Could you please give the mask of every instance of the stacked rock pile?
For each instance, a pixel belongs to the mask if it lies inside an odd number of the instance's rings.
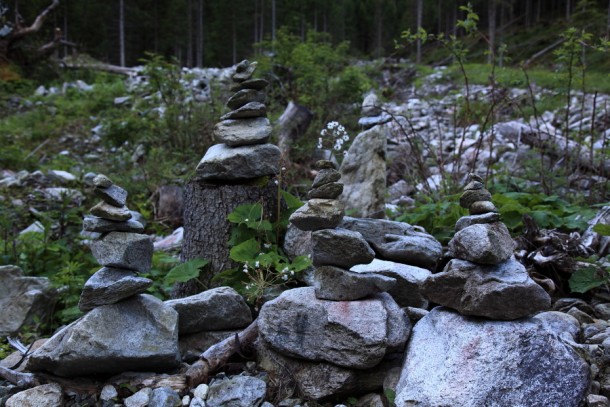
[[[515,259],[513,255],[515,244],[491,200],[491,196],[478,176],[471,174],[471,179],[460,198],[460,205],[469,210],[470,215],[460,218],[456,224],[456,233],[449,243],[449,255],[454,258],[446,266],[442,272],[431,276],[422,286],[422,291],[430,301],[452,308],[465,315],[481,316],[501,320],[513,320],[550,308],[551,299],[544,289],[530,278],[524,266]]]
[[[278,147],[268,143],[272,130],[271,124],[266,116],[265,96],[264,89],[268,84],[267,80],[252,78],[257,64],[244,60],[237,65],[234,73],[231,77],[233,83],[231,90],[236,92],[228,99],[227,106],[232,110],[221,117],[221,121],[216,124],[213,133],[216,141],[220,143],[209,148],[197,167],[197,175],[204,180],[217,181],[231,181],[256,178],[263,176],[276,175],[279,171],[280,151]]]
[[[263,306],[259,316],[259,362],[265,370],[285,376],[289,372],[303,396],[317,400],[333,395],[348,394],[380,388],[383,374],[369,370],[382,364],[387,354],[403,351],[410,332],[410,323],[401,309],[387,292],[395,283],[396,279],[376,274],[351,272],[349,268],[357,264],[370,262],[374,257],[374,252],[360,233],[335,227],[342,221],[344,213],[342,205],[336,199],[341,192],[340,176],[330,161],[320,161],[315,165],[319,172],[308,195],[309,201],[291,216],[290,221],[301,230],[312,231],[313,263],[316,268],[315,286],[289,290]]]
[[[82,292],[78,308],[85,312],[102,305],[113,304],[122,300],[143,292],[152,285],[152,281],[146,278],[138,277],[137,273],[148,272],[152,264],[153,245],[149,236],[141,233],[144,229],[141,223],[132,219],[132,214],[126,206],[127,191],[116,185],[105,175],[99,174],[93,180],[95,194],[103,200],[90,209],[91,215],[84,217],[83,227],[84,231],[102,233],[102,236],[91,244],[92,253],[100,265],[104,266],[87,281]]]
[[[375,93],[371,92],[364,98],[361,111],[362,116],[357,123],[364,129],[369,129],[377,125],[385,124],[391,120],[391,116],[383,111],[381,108],[381,103]]]

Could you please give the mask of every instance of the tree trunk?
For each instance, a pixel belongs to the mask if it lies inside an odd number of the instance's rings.
[[[211,184],[204,181],[193,179],[186,185],[184,199],[184,240],[181,256],[182,262],[197,258],[207,259],[209,263],[204,269],[198,281],[192,280],[186,283],[177,283],[171,293],[174,299],[196,294],[202,290],[201,282],[206,289],[220,284],[211,280],[216,274],[238,266],[229,257],[229,241],[232,224],[227,221],[227,216],[239,205],[247,203],[261,202],[263,206],[265,219],[275,220],[277,210],[278,187],[272,179],[264,186],[235,184],[231,185]]]
[[[197,25],[196,50],[196,67],[203,67],[203,40],[204,20],[203,22],[204,14],[204,0],[198,0]]]
[[[423,6],[423,0],[417,0],[417,9],[416,13],[417,17],[416,25],[417,25],[418,32],[420,28],[422,28]],[[416,55],[416,63],[419,64],[421,63],[421,49],[422,43],[421,39],[418,39],[416,44],[417,48]]]
[[[120,67],[126,67],[125,54],[125,47],[124,12],[124,0],[119,0],[119,38],[120,46],[119,44],[120,52]]]
[[[276,123],[275,126],[277,130],[278,138],[278,146],[280,149],[282,157],[289,161],[290,157],[291,147],[294,142],[299,136],[303,135],[309,126],[313,118],[313,113],[305,107],[290,101],[285,110]]]
[[[186,5],[187,10],[185,15],[187,22],[187,35],[186,48],[187,46],[186,55],[186,64],[189,68],[193,66],[193,47],[194,49],[193,40],[194,36],[193,29],[192,1],[193,0],[187,0]]]
[[[491,64],[494,60],[495,45],[496,25],[496,9],[497,9],[495,0],[490,0],[488,7],[488,37],[489,43],[488,64]]]

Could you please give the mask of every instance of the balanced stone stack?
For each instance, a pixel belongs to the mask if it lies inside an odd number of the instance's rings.
[[[290,222],[299,229],[312,232],[312,258],[315,268],[315,287],[305,287],[286,291],[277,298],[264,304],[259,315],[259,328],[260,336],[258,354],[261,367],[271,373],[291,378],[303,397],[319,401],[334,397],[379,389],[384,377],[380,365],[386,370],[393,366],[386,359],[386,354],[403,351],[410,332],[410,323],[403,312],[390,295],[386,293],[397,281],[393,278],[371,273],[360,273],[349,271],[349,267],[374,260],[374,252],[360,233],[337,228],[344,215],[344,210],[337,198],[341,192],[340,176],[330,161],[320,161],[315,165],[319,171],[308,194],[309,201],[291,215]]]
[[[137,276],[137,273],[146,272],[150,270],[152,262],[153,244],[149,236],[140,233],[144,229],[142,224],[132,219],[132,214],[126,206],[127,191],[116,185],[107,177],[101,174],[94,178],[94,193],[103,200],[91,208],[91,216],[85,216],[83,227],[84,231],[102,233],[102,236],[91,244],[92,253],[100,265],[104,266],[87,281],[84,287],[78,307],[85,312],[102,305],[112,304],[145,291],[153,283],[149,279]]]
[[[497,210],[491,201],[491,194],[485,189],[481,179],[472,173],[471,179],[460,199],[460,205],[469,210],[470,215],[460,218],[456,224],[456,233],[449,243],[449,255],[455,258],[450,261],[442,272],[431,276],[422,287],[422,291],[431,301],[454,309],[465,315],[481,316],[501,320],[513,320],[550,308],[551,298],[543,289],[530,278],[524,266],[514,258],[513,253],[515,246],[507,228],[501,221]]]
[[[361,111],[362,116],[357,123],[364,129],[369,129],[377,125],[385,124],[391,120],[391,116],[382,110],[380,101],[374,92],[371,92],[364,98]]]
[[[213,181],[232,181],[257,178],[263,176],[276,175],[279,171],[280,150],[277,146],[268,143],[272,130],[271,124],[266,116],[265,95],[263,90],[268,84],[267,80],[251,78],[258,64],[244,60],[237,65],[235,73],[231,77],[234,83],[231,90],[236,92],[228,99],[227,106],[232,110],[221,117],[221,121],[214,128],[214,136],[216,141],[220,143],[209,148],[197,167],[197,175],[204,180]]]
[[[179,365],[180,357],[178,346],[178,312],[155,297],[143,293],[153,282],[137,275],[149,271],[152,264],[153,244],[149,236],[140,233],[144,227],[138,222],[131,219],[131,214],[126,205],[127,192],[102,174],[94,178],[95,194],[103,200],[91,209],[92,216],[85,217],[84,230],[101,234],[100,238],[90,243],[92,253],[102,267],[86,282],[80,298],[79,308],[87,314],[59,331],[29,357],[26,369],[32,371],[49,371],[58,376],[70,376],[114,374],[126,371],[161,371],[173,369]]]

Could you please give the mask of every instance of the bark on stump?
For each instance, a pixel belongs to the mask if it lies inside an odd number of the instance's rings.
[[[202,180],[194,179],[187,184],[184,194],[184,237],[181,258],[183,262],[197,258],[201,258],[209,261],[201,273],[199,280],[207,288],[216,287],[220,284],[211,281],[214,276],[220,272],[238,266],[229,257],[230,248],[228,244],[232,225],[226,218],[239,204],[262,202],[264,219],[274,220],[277,213],[277,201],[278,187],[275,183],[275,179],[271,179],[264,185],[246,184],[234,184],[228,185],[208,183]],[[185,283],[177,283],[172,290],[172,298],[180,298],[195,294],[202,291],[202,286],[195,279]]]

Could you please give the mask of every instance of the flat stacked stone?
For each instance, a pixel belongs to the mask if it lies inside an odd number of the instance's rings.
[[[126,205],[127,191],[116,185],[106,175],[100,174],[93,179],[95,195],[103,200],[91,208],[92,215],[85,216],[82,229],[92,232],[102,233],[102,236],[91,244],[92,254],[103,268],[99,270],[85,283],[79,303],[79,308],[85,312],[99,306],[112,304],[143,292],[152,285],[152,281],[136,274],[149,271],[152,265],[153,244],[149,236],[140,233],[144,229],[141,223],[132,219],[132,214]]]
[[[381,104],[376,94],[371,92],[364,98],[361,111],[362,117],[359,119],[358,124],[365,129],[369,129],[377,125],[384,124],[391,120],[391,116],[383,111],[381,108]]]
[[[227,102],[227,106],[232,110],[221,117],[221,121],[215,125],[213,133],[216,141],[220,143],[209,148],[197,167],[197,175],[205,180],[216,181],[232,181],[250,179],[266,176],[275,175],[279,172],[280,151],[278,147],[267,142],[272,132],[272,127],[267,117],[264,88],[269,84],[265,79],[252,78],[257,64],[244,60],[238,64],[232,78],[233,84],[230,89],[235,92]]]
[[[449,243],[449,255],[454,258],[446,266],[442,272],[429,277],[422,285],[422,292],[432,302],[452,308],[465,315],[481,316],[499,320],[514,320],[550,308],[551,299],[544,289],[530,278],[524,266],[515,259],[513,255],[515,244],[491,200],[491,194],[485,188],[481,178],[471,173],[469,182],[460,198],[460,205],[469,210],[469,215],[459,219],[456,224],[456,233]]]

